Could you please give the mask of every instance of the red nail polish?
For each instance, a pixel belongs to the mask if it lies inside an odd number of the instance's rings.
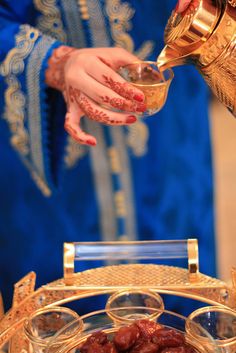
[[[178,13],[180,2],[180,0],[179,0],[176,5],[175,9],[176,10],[174,11]]]
[[[126,120],[126,123],[133,123],[137,121],[137,118],[134,116],[128,116]]]
[[[87,139],[89,140],[86,140],[86,143],[92,146],[95,146],[96,144],[97,143],[93,140],[91,139]]]
[[[145,112],[147,108],[146,104],[142,103],[144,104],[139,104],[136,109],[137,112]]]
[[[143,102],[144,100],[144,96],[140,94],[135,94],[133,98],[135,98],[133,99],[139,102]]]

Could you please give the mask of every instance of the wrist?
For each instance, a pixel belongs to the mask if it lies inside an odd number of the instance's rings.
[[[65,85],[64,74],[64,69],[67,62],[71,55],[76,49],[68,46],[63,46],[63,45],[53,50],[52,54],[48,61],[48,67],[45,73],[45,80],[47,85],[52,88],[59,90],[63,92],[64,90]]]

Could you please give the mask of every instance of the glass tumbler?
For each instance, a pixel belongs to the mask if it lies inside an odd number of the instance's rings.
[[[55,307],[43,308],[38,310],[33,313],[25,322],[24,327],[24,331],[29,341],[29,353],[45,353],[46,348],[52,338],[62,329],[76,319],[79,327],[80,322],[79,315],[72,310],[64,307],[54,306]],[[65,335],[61,335],[59,339],[51,346],[50,353],[56,352],[59,346],[68,342],[72,338],[75,333],[72,326],[71,330],[67,330]]]
[[[190,325],[189,323],[186,329],[187,331],[193,338],[196,338],[201,341],[205,346],[210,343],[209,349],[212,353],[215,352],[214,347],[211,347],[211,342],[205,342],[205,340],[197,330],[192,326],[191,328],[191,322],[199,325],[213,337],[215,344],[218,349],[220,353],[236,353],[236,312],[230,309],[218,306],[208,306],[199,309],[190,314],[189,318]]]

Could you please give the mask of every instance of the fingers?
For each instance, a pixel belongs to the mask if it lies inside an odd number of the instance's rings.
[[[136,117],[132,115],[124,114],[110,111],[103,108],[98,105],[88,97],[77,89],[70,86],[67,91],[66,97],[69,111],[67,112],[65,122],[65,129],[77,142],[81,144],[85,144],[93,146],[97,144],[95,137],[92,136],[83,131],[80,126],[80,122],[81,118],[85,115],[94,121],[108,125],[127,125],[136,122]]]
[[[84,73],[80,73],[80,78],[79,85],[75,77],[73,84],[72,82],[69,87],[76,87],[80,91],[84,92],[87,96],[100,105],[106,106],[109,108],[126,111],[127,112],[132,112],[141,113],[145,112],[146,108],[146,104],[142,102],[132,101],[121,96],[115,92],[111,89],[103,85],[93,78],[89,76]]]
[[[78,103],[81,109],[82,109],[86,116],[95,121],[108,125],[127,125],[136,122],[137,118],[133,115],[124,114],[111,111],[107,110],[103,108],[98,105],[87,96],[85,94],[81,93]]]
[[[176,6],[176,9],[175,9],[177,13],[181,13],[185,11],[193,0],[178,0],[178,2]]]
[[[102,62],[97,58],[91,58],[90,62],[86,66],[86,73],[93,78],[102,84],[109,88],[115,92],[119,95],[129,100],[134,101],[141,103],[145,102],[145,97],[142,91],[133,86],[125,81],[121,76],[109,67]]]
[[[68,111],[66,115],[64,128],[72,138],[76,140],[78,143],[93,146],[95,146],[97,142],[95,138],[91,135],[88,134],[81,129],[80,124],[81,117],[84,116],[84,113],[80,107],[75,103],[71,103],[70,106],[70,111]]]
[[[112,58],[112,68],[116,69],[115,70],[119,69],[119,67],[136,62],[140,61],[140,59],[136,56],[126,50],[122,48],[109,48],[111,52],[110,54]]]

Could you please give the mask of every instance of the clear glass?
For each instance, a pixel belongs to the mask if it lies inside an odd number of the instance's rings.
[[[192,346],[199,353],[218,353],[218,351],[211,336],[202,328],[198,325],[192,322],[192,326],[201,333],[201,339],[203,336],[208,343],[205,347],[201,342],[191,336],[189,336],[185,329],[188,319],[180,315],[168,311],[164,311],[145,307],[126,307],[113,309],[97,311],[83,316],[78,321],[75,321],[63,329],[52,339],[47,348],[46,353],[51,353],[51,347],[60,339],[61,335],[64,336],[67,334],[67,330],[75,330],[77,323],[77,336],[75,336],[66,344],[62,344],[55,353],[79,353],[81,346],[84,342],[91,334],[101,330],[110,335],[111,336],[122,326],[127,325],[127,319],[129,324],[133,323],[137,319],[143,318],[150,319],[155,322],[166,327],[175,329],[185,334],[186,342]],[[114,319],[114,315],[124,319],[118,323]],[[83,323],[81,327],[81,319]]]
[[[53,307],[40,309],[34,312],[25,322],[24,327],[24,331],[29,341],[29,353],[44,353],[47,346],[53,336],[63,328],[73,321],[77,319],[77,326],[81,322],[77,313],[70,309],[63,307]],[[60,335],[60,338],[52,348],[51,346],[51,352],[56,352],[58,345],[65,344],[76,333],[72,330],[67,330],[65,335]]]
[[[170,84],[174,77],[174,73],[171,69],[167,69],[161,72],[155,62],[147,61],[141,62],[136,62],[124,66],[119,69],[119,74],[128,82],[143,92],[145,96],[145,101],[147,108],[145,112],[136,114],[140,117],[144,117],[151,116],[160,111],[163,107],[166,101]]]
[[[125,243],[119,242],[115,243],[103,242],[98,242],[94,243],[90,242],[80,243],[74,243],[75,247],[75,261],[92,260],[121,260],[156,259],[173,259],[188,258],[188,240],[178,240],[176,241],[164,241],[130,242]]]
[[[190,321],[196,323],[202,327],[213,337],[218,348],[221,353],[236,353],[236,312],[222,307],[214,306],[209,306],[197,310],[192,313],[189,317]],[[200,335],[198,331],[194,331],[191,327],[191,332],[193,336],[199,339]],[[189,327],[187,329],[189,332]]]
[[[154,312],[153,318],[155,318],[163,312],[164,308],[164,303],[160,295],[154,291],[150,290],[136,289],[126,289],[124,290],[118,291],[112,294],[109,298],[106,305],[106,309],[108,313],[114,321],[119,322],[124,322],[123,314],[121,311],[113,312],[112,309],[126,307],[130,307],[130,315],[137,317],[135,312],[135,308],[132,313],[132,307],[143,307],[150,308],[154,309],[154,308],[158,309],[158,312]],[[122,316],[120,317],[120,313]]]

